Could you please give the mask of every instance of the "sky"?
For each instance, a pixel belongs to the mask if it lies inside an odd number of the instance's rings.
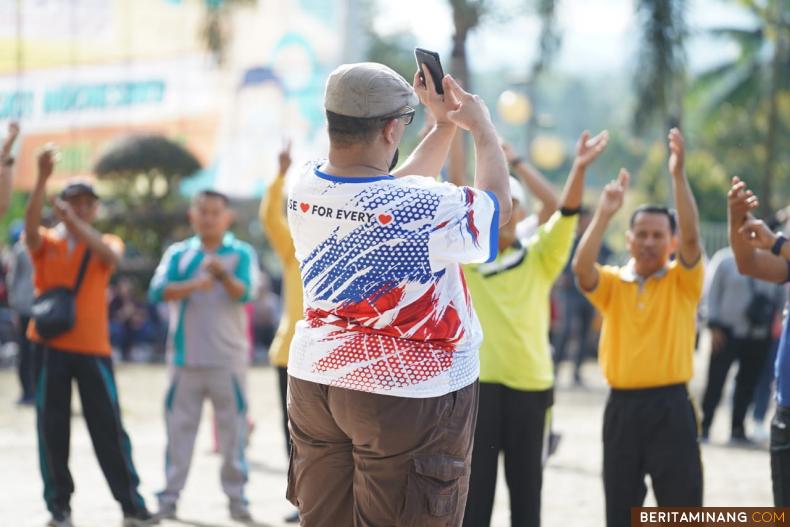
[[[638,37],[633,0],[559,0],[558,24],[562,37],[562,45],[554,67],[559,71],[581,75],[602,75],[621,72],[634,64]],[[510,67],[525,71],[536,51],[540,24],[535,15],[510,16],[524,0],[495,0],[499,8],[496,19],[471,35],[467,45],[473,71],[482,72]],[[374,21],[374,28],[383,35],[409,29],[415,34],[419,46],[437,51],[447,56],[453,29],[448,0],[377,0],[378,13]],[[705,28],[725,26],[750,26],[750,16],[732,0],[688,0],[688,23],[692,36],[687,46],[689,66],[692,71],[704,70],[736,55],[737,49],[734,45],[704,36]]]

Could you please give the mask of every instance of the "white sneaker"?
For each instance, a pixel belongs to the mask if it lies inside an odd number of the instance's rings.
[[[70,513],[68,513],[61,515],[53,515],[47,524],[47,527],[73,527],[73,522],[72,524]]]
[[[754,423],[753,430],[751,436],[752,440],[757,443],[763,444],[768,442],[770,438],[770,434],[768,428],[764,423]]]
[[[146,527],[158,524],[159,522],[159,518],[153,515],[146,510],[142,510],[132,514],[125,515],[122,523],[122,527]]]
[[[160,519],[176,519],[176,509],[177,507],[175,502],[160,502],[158,511],[154,514],[155,518]]]

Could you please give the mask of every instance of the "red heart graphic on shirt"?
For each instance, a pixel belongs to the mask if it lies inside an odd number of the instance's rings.
[[[306,213],[309,210],[310,206],[309,204],[302,202],[300,205],[301,211]]]
[[[382,225],[386,225],[389,224],[392,220],[393,219],[392,215],[386,214],[381,214],[378,216],[378,220]]]

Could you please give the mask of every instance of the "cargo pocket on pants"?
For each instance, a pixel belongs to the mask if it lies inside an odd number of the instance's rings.
[[[460,485],[461,479],[465,473],[465,464],[462,458],[434,454],[430,455],[416,456],[413,460],[413,465],[407,481],[405,501],[399,525],[419,527],[427,527],[451,525],[455,518],[459,516],[459,510],[464,504],[459,504]]]

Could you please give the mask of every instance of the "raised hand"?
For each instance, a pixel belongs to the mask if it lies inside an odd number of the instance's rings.
[[[604,188],[602,192],[598,207],[600,212],[609,217],[615,214],[622,206],[624,201],[624,197],[630,180],[630,174],[626,169],[621,168],[617,179],[607,184]]]
[[[682,134],[678,128],[672,128],[669,133],[668,137],[670,153],[668,164],[670,172],[672,176],[678,178],[683,176],[684,170],[684,162],[685,152],[684,139]]]
[[[4,158],[9,156],[14,143],[18,136],[19,132],[19,126],[17,122],[11,121],[8,125],[8,131],[2,146],[2,150],[0,151],[0,155]]]
[[[73,209],[69,203],[61,198],[56,197],[51,200],[52,209],[55,216],[58,220],[67,224],[71,222],[76,217]]]
[[[421,102],[428,110],[437,123],[448,123],[452,121],[448,116],[448,112],[458,109],[459,103],[457,94],[448,91],[448,85],[447,80],[450,76],[446,74],[442,81],[444,94],[438,94],[432,77],[426,65],[422,64],[422,76],[420,71],[415,72],[413,83],[413,87]]]
[[[771,249],[776,241],[777,235],[770,230],[764,221],[754,218],[748,218],[738,230],[738,234],[744,237],[753,247],[767,251]]]
[[[283,141],[283,146],[281,150],[278,155],[279,173],[280,176],[284,176],[287,172],[291,165],[292,161],[290,154],[292,142],[288,139]]]
[[[457,100],[457,105],[455,109],[447,112],[447,118],[461,128],[473,132],[484,127],[489,127],[493,128],[489,111],[485,103],[478,95],[467,92],[458,84],[452,76],[446,75],[443,80],[443,84],[445,91],[445,96],[449,95]]]
[[[40,183],[45,183],[53,173],[55,163],[57,156],[57,151],[55,145],[50,143],[45,146],[38,156],[38,179]]]
[[[748,187],[746,183],[737,177],[732,177],[732,186],[728,193],[728,205],[730,216],[736,223],[737,225],[745,221],[750,211],[759,206],[759,200]]]
[[[608,131],[604,130],[591,139],[590,134],[587,130],[582,133],[576,147],[576,162],[581,168],[585,168],[595,160],[607,148],[609,136]]]

